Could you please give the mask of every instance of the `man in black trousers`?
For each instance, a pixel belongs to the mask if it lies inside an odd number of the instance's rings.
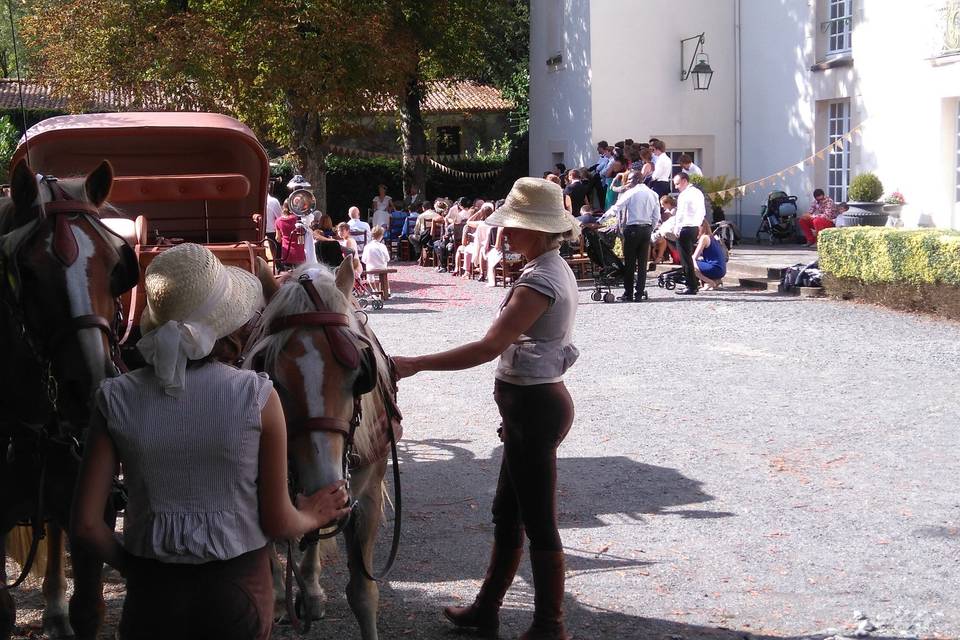
[[[700,286],[693,260],[693,254],[698,239],[699,229],[705,218],[706,211],[704,195],[700,190],[689,182],[689,175],[685,172],[681,172],[673,178],[674,185],[678,192],[675,229],[678,236],[678,242],[682,265],[687,287],[675,289],[675,293],[682,295],[696,295]]]
[[[623,193],[618,200],[605,215],[617,217],[619,230],[622,236],[624,260],[624,294],[617,299],[622,302],[640,302],[646,299],[645,289],[647,265],[649,258],[651,234],[660,219],[660,205],[656,193],[644,184],[640,183]],[[634,279],[639,262],[640,270]]]

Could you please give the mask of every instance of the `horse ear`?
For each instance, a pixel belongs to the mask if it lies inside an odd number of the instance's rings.
[[[36,176],[25,160],[21,159],[14,168],[11,178],[11,197],[15,204],[15,226],[19,227],[33,219],[37,215],[34,206],[39,195]]]
[[[103,160],[99,166],[87,176],[85,183],[85,193],[89,202],[98,207],[106,201],[111,189],[113,180],[114,173],[111,165],[107,160]]]
[[[279,289],[278,283],[274,277],[271,270],[266,261],[259,257],[256,257],[256,273],[257,277],[261,283],[264,296],[265,302],[269,302],[273,296]]]
[[[336,269],[335,280],[336,286],[348,300],[351,298],[355,275],[352,257],[347,256]]]

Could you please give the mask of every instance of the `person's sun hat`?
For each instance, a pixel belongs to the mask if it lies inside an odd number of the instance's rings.
[[[502,206],[486,219],[487,224],[494,226],[526,229],[548,233],[565,233],[577,230],[577,222],[564,207],[563,192],[559,185],[541,178],[523,177],[516,181]]]
[[[218,339],[229,335],[246,324],[263,304],[262,286],[256,276],[239,268],[224,266],[210,250],[200,245],[185,243],[163,251],[148,266],[145,273],[146,307],[141,315],[140,326],[143,337],[136,345],[154,371],[169,395],[176,395],[183,386],[184,373],[187,361],[201,359],[209,355]]]
[[[310,189],[311,185],[303,176],[298,174],[293,177],[287,184],[287,188],[291,190],[302,189]]]

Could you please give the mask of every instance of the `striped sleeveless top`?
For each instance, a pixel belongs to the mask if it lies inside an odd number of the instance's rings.
[[[128,497],[123,536],[123,547],[135,556],[171,563],[193,564],[230,559],[264,546],[268,540],[260,527],[257,488],[261,423],[260,414],[273,388],[268,376],[218,363],[209,363],[186,369],[185,387],[179,398],[167,395],[149,367],[103,381],[97,393],[97,401],[122,464]]]

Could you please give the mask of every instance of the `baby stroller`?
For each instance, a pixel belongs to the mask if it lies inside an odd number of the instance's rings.
[[[788,196],[784,191],[774,191],[769,194],[767,202],[761,210],[761,221],[756,233],[756,238],[759,244],[762,233],[767,235],[771,245],[777,242],[794,242],[797,236],[797,221],[798,213],[796,196]]]
[[[379,310],[383,308],[384,304],[380,293],[373,290],[363,276],[359,275],[355,278],[352,291],[353,295],[362,310],[371,307],[375,310]]]
[[[600,235],[601,231],[585,228],[582,232],[586,254],[594,265],[594,290],[590,297],[594,301],[602,301],[606,303],[615,302],[615,297],[611,288],[618,285],[622,278],[624,263],[613,253],[612,245],[605,246],[605,241]]]
[[[673,290],[679,285],[686,285],[687,283],[683,271],[683,267],[678,267],[662,273],[658,277],[658,287],[668,290]]]

